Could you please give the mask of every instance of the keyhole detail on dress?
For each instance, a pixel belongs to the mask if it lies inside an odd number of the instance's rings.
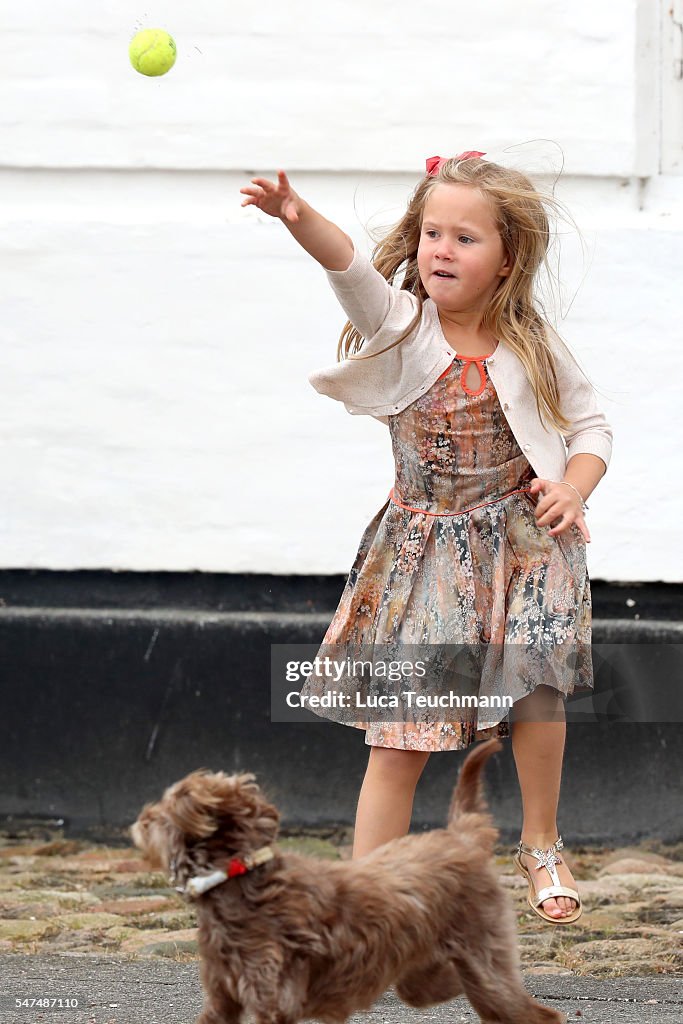
[[[461,383],[465,391],[472,395],[479,395],[484,389],[486,385],[486,376],[482,363],[473,362],[466,362],[461,374]]]

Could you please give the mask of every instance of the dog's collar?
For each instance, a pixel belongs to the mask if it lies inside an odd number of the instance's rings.
[[[176,891],[195,897],[200,895],[229,879],[246,873],[273,858],[274,854],[271,847],[267,846],[241,856],[234,856],[227,860],[223,869],[218,869],[207,875],[196,875],[188,879],[186,885],[176,887]],[[175,880],[175,865],[172,864],[172,881]]]

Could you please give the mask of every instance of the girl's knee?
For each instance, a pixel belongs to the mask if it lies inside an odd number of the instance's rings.
[[[369,760],[375,770],[385,772],[393,777],[402,776],[408,779],[419,777],[430,755],[430,751],[419,751],[384,747],[372,746]]]
[[[516,702],[512,710],[512,721],[555,722],[563,721],[565,717],[564,695],[555,688],[545,684],[540,684],[530,693]]]

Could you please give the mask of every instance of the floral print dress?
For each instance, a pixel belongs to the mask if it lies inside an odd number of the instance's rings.
[[[591,597],[584,538],[575,524],[554,537],[537,525],[534,514],[536,499],[525,490],[536,474],[513,436],[488,373],[485,357],[472,358],[456,355],[451,365],[423,396],[388,420],[395,462],[395,482],[390,496],[365,529],[337,609],[323,639],[319,654],[380,644],[413,645],[467,645],[484,652],[477,664],[477,698],[507,695],[514,702],[546,683],[565,696],[593,685],[591,653]],[[478,706],[475,710],[449,712],[426,710],[363,719],[331,708],[310,707],[316,714],[365,730],[368,745],[427,751],[462,749],[481,738],[509,735],[508,709]],[[313,673],[305,681],[301,694],[322,694],[327,686]]]

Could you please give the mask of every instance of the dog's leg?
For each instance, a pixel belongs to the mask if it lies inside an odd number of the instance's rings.
[[[200,977],[204,994],[204,1002],[202,1012],[194,1024],[239,1024],[242,1011],[241,1005],[235,1000],[226,987],[226,982],[215,969],[213,965],[209,966],[205,960],[200,960]]]
[[[249,980],[250,999],[245,1008],[253,1019],[253,1024],[296,1024],[304,1018],[304,1005],[308,988],[309,962],[300,959],[294,961],[286,960],[274,969],[268,970],[261,964],[259,973],[250,975]]]
[[[304,1017],[303,1008],[300,1003],[297,1010],[290,1006],[285,1007],[279,1006],[258,1006],[252,1012],[254,1024],[297,1024]]]
[[[462,981],[454,964],[449,962],[439,962],[428,965],[404,974],[395,984],[395,988],[398,995],[404,1002],[413,1007],[426,1007],[447,1001],[457,997],[464,991]]]
[[[526,991],[516,969],[510,970],[512,964],[506,962],[501,950],[497,948],[496,956],[478,961],[469,955],[457,958],[457,967],[461,976],[465,992],[472,1006],[479,1015],[483,1024],[567,1024],[566,1015],[539,1003]]]
[[[205,993],[203,1009],[195,1024],[238,1024],[241,1013],[241,1007],[224,993]]]

